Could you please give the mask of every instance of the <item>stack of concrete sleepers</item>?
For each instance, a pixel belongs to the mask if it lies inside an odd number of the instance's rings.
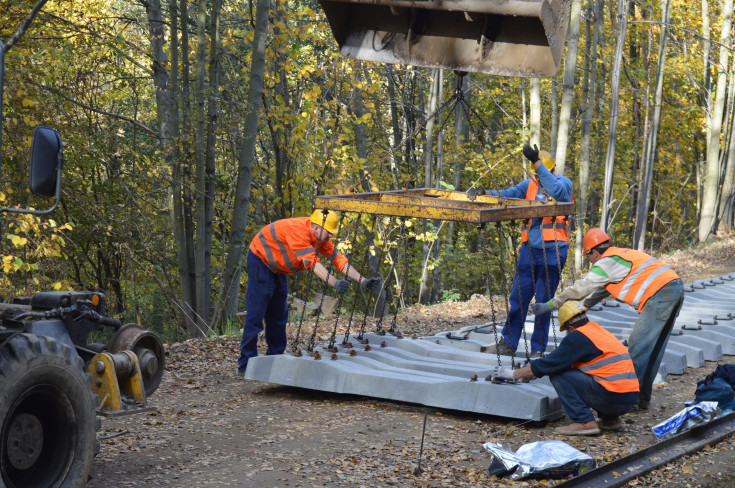
[[[365,334],[366,343],[361,343],[351,336],[352,348],[341,347],[342,337],[336,338],[337,352],[331,352],[321,345],[314,350],[319,354],[263,356],[251,359],[245,374],[246,379],[330,392],[363,395],[371,397],[408,402],[428,406],[529,420],[555,420],[564,415],[557,395],[546,378],[515,384],[495,383],[489,380],[495,365],[509,366],[514,362],[525,361],[525,343],[518,346],[519,355],[514,358],[494,355],[495,324],[490,323],[459,329],[417,339],[401,338],[390,335]],[[735,305],[731,297],[735,295],[735,274],[687,285],[684,304],[669,341],[659,375],[661,381],[668,374],[682,374],[689,368],[703,367],[705,360],[717,361],[725,354],[735,354]],[[606,302],[589,311],[590,318],[609,329],[621,340],[626,340],[638,315],[634,309],[618,302]],[[526,322],[527,338],[532,331],[533,324],[532,317]],[[547,353],[554,348],[552,333]],[[556,330],[557,344],[564,334]]]

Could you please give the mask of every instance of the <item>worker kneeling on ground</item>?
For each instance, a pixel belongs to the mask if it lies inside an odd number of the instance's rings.
[[[567,332],[559,347],[543,358],[530,361],[529,365],[513,372],[514,379],[529,379],[548,375],[559,397],[567,416],[572,420],[571,424],[555,429],[556,433],[566,435],[598,435],[601,430],[622,430],[623,424],[619,417],[629,411],[638,400],[639,385],[631,358],[626,348],[616,337],[596,323],[589,321],[584,307],[578,301],[567,301],[559,309],[560,330]],[[589,408],[596,411],[600,419],[598,423]]]
[[[290,218],[278,220],[262,228],[252,241],[247,258],[248,284],[246,299],[246,316],[240,348],[241,352],[238,362],[238,373],[244,373],[249,359],[257,355],[257,336],[263,329],[263,320],[265,320],[265,337],[268,347],[265,355],[275,355],[284,353],[287,341],[286,327],[288,320],[288,276],[304,269],[311,269],[317,277],[343,294],[349,289],[349,279],[335,279],[320,262],[316,254],[321,254],[336,266],[338,270],[368,290],[378,292],[382,281],[377,277],[364,278],[335,247],[330,238],[338,233],[339,218],[334,211],[316,209],[309,217]]]
[[[590,307],[610,296],[635,308],[639,316],[628,339],[628,347],[640,384],[638,408],[645,410],[649,408],[653,383],[660,366],[670,334],[683,302],[683,284],[677,273],[663,262],[642,251],[611,246],[610,236],[601,229],[592,228],[583,237],[583,248],[593,266],[587,275],[547,302],[537,302],[531,306],[537,316],[555,309],[568,300],[581,300],[584,307]]]

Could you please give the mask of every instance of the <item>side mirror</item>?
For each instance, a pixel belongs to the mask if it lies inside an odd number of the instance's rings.
[[[57,195],[63,163],[62,141],[59,132],[49,127],[39,126],[34,129],[32,140],[29,170],[29,183],[30,189],[34,194],[46,197],[53,197]]]

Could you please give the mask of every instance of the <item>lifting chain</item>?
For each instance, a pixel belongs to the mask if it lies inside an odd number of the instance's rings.
[[[395,252],[391,258],[391,266],[384,283],[385,283],[384,290],[390,290],[389,284],[394,274],[395,265],[398,257],[399,247],[401,246],[396,246]],[[386,332],[382,328],[384,318],[384,314],[381,314],[377,326],[376,333],[379,335],[385,335]],[[397,312],[396,295],[395,291],[391,291],[391,301],[396,309],[396,316]],[[399,229],[400,227],[399,236],[399,243],[403,233],[404,223],[404,219],[400,219]],[[394,330],[394,325],[392,325],[390,330]],[[387,231],[386,234],[386,238],[384,242],[387,242]],[[397,282],[396,287],[401,285]],[[395,315],[393,320],[395,323]]]
[[[386,279],[380,272],[379,267],[387,251],[388,234],[386,229],[383,230],[383,241],[380,254],[377,258],[378,267],[377,274],[382,279],[383,286],[376,299],[376,307],[381,301],[381,296],[385,297],[386,291]],[[367,319],[369,311],[367,300],[365,303],[365,311],[362,324],[357,338],[360,343],[368,343],[364,338],[364,334],[367,324]],[[377,223],[381,216],[375,215],[372,226],[374,231],[379,229]],[[384,309],[380,311],[380,322],[382,322]],[[385,302],[385,298],[383,298],[383,303]]]
[[[316,344],[315,340],[320,318],[322,313],[323,302],[327,294],[327,290],[329,287],[329,278],[331,274],[327,269],[327,275],[326,279],[323,283],[322,289],[323,289],[322,295],[316,311],[316,316],[313,329],[307,345],[307,351],[312,353]],[[327,215],[328,217],[328,211],[324,209],[323,214],[322,227],[325,226]],[[315,257],[318,257],[321,243],[317,242],[315,253]]]
[[[335,347],[336,335],[341,314],[341,309],[344,296],[344,293],[339,293],[336,308],[334,325],[329,339],[327,349],[331,352],[337,352],[337,348]],[[350,257],[345,256],[348,260],[343,271],[343,272],[347,278],[348,276],[351,265]],[[343,212],[340,216],[337,229],[341,229],[345,213]],[[351,242],[351,236],[349,230],[344,242]],[[335,253],[339,252],[335,244]],[[354,230],[355,226],[351,226],[350,229]],[[358,287],[360,287],[361,283],[358,283]]]
[[[544,266],[546,281],[547,295],[549,299],[553,298],[551,288],[549,281],[549,274],[548,263],[546,253],[546,249],[544,246],[543,252],[544,262]],[[552,228],[553,228],[555,240],[554,241],[556,251],[557,263],[557,267],[559,271],[559,278],[561,278],[561,269],[559,259],[558,241],[556,238],[556,223],[555,219]],[[550,324],[553,336],[554,348],[558,347],[556,332],[556,327],[553,313],[549,312],[550,316]],[[535,300],[538,302],[538,295]]]
[[[396,331],[397,317],[400,305],[404,302],[404,290],[407,284],[406,281],[402,284],[398,282],[398,279],[396,275],[396,283],[399,288],[398,296],[393,292],[394,304],[394,313],[390,329],[387,332],[401,339],[402,334]],[[397,265],[400,254],[400,249],[403,248],[406,250],[406,231],[405,218],[401,219],[399,239],[399,245],[396,251],[394,261],[392,264],[392,268],[399,269]],[[407,259],[407,255],[404,251],[404,259]]]
[[[525,343],[526,362],[530,362],[530,355],[528,349],[528,341],[525,324],[525,318],[523,312],[525,310],[527,315],[528,306],[530,306],[530,296],[528,304],[524,304],[520,280],[520,274],[517,267],[517,273],[518,285],[520,308],[519,312],[522,318],[521,323],[523,339]],[[536,294],[536,285],[535,266],[532,249],[530,245],[530,239],[526,243],[522,243],[520,248],[521,252],[524,246],[526,247],[529,255],[529,259],[531,275],[532,291],[535,296]]]
[[[349,348],[353,346],[349,341],[350,332],[352,324],[358,301],[356,297],[352,300],[352,305],[348,322],[342,344],[345,347]],[[365,233],[366,241],[366,251],[363,257],[361,270],[367,269],[367,257],[369,250],[367,249],[368,233]],[[368,305],[368,301],[361,285],[359,289],[361,295],[365,303],[365,313],[367,317]],[[362,221],[363,213],[358,214],[356,227],[358,227]],[[375,224],[375,219],[373,219],[373,227],[370,232],[371,234],[374,230]],[[359,234],[355,229],[355,239],[357,242],[357,237]],[[356,243],[354,245],[356,249]]]
[[[492,325],[496,348],[496,354],[499,367],[502,364],[498,347],[498,334],[496,320],[496,313],[493,296],[491,288],[491,282],[489,260],[487,248],[488,248],[488,233],[486,230],[484,222],[480,227],[481,237],[481,243],[483,254],[483,260],[485,263],[485,271],[486,281],[485,285],[490,299]]]
[[[498,230],[499,247],[499,251],[497,254],[503,282],[503,289],[506,308],[506,324],[508,320],[510,308],[509,295],[511,289],[508,286],[507,275],[503,264],[504,262],[502,254],[503,248],[503,242],[505,238],[502,231],[502,226],[501,222],[496,222],[496,226]],[[515,350],[512,351],[511,358],[511,364],[515,363]],[[498,346],[497,339],[496,341],[496,351]],[[511,344],[511,349],[514,349]]]

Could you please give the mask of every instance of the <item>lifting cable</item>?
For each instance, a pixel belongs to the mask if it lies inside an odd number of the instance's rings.
[[[407,285],[406,281],[402,284],[398,282],[398,262],[400,255],[401,246],[404,250],[404,258],[407,262],[406,247],[406,219],[404,218],[401,223],[401,230],[399,238],[400,245],[396,251],[395,259],[396,277],[396,283],[398,287],[398,296],[396,297],[394,292],[394,314],[390,329],[387,331],[396,337],[401,338],[402,334],[396,331],[397,319],[398,312],[401,304],[405,305],[404,290]],[[408,271],[406,267],[406,273]]]
[[[388,253],[391,260],[391,266],[389,270],[387,278],[385,280],[385,290],[389,289],[388,285],[393,277],[397,259],[400,250],[400,246],[396,246],[396,250],[392,256]],[[385,314],[381,314],[378,323],[376,333],[380,335],[385,335],[386,331],[382,330],[382,325]],[[399,230],[399,237],[397,242],[401,242],[405,226],[405,218],[400,218]],[[391,302],[393,303],[396,315],[398,306],[396,294],[395,290],[391,290]],[[393,318],[394,323],[391,327],[391,332],[394,328],[396,317]],[[400,288],[400,284],[396,278],[396,286]],[[387,242],[387,237],[385,242]]]
[[[331,352],[336,352],[335,342],[339,321],[341,314],[342,303],[344,298],[344,293],[339,293],[336,308],[334,325],[329,339],[327,349]],[[349,278],[348,274],[351,267],[353,268],[351,259],[354,248],[354,243],[351,238],[351,231],[356,233],[357,228],[359,225],[359,218],[361,214],[358,214],[358,224],[349,227],[348,233],[343,242],[350,243],[351,249],[350,256],[345,255],[347,262],[342,272],[348,278]],[[338,229],[341,228],[345,213],[342,213],[340,219]],[[361,283],[357,283],[358,288],[361,289],[362,287]],[[335,245],[335,252],[339,253],[337,248]]]
[[[369,304],[368,300],[365,300],[365,308],[362,323],[357,338],[358,341],[362,343],[368,343],[364,338],[364,334],[367,323],[367,319],[369,314]],[[381,288],[378,292],[376,299],[376,308],[380,300],[381,295],[385,297],[384,290],[384,280],[380,273],[379,266],[381,261],[378,261],[378,268],[377,273],[381,280]],[[377,226],[378,215],[373,215],[371,230],[371,234],[374,234]],[[368,260],[368,255],[374,247],[374,240],[372,246],[367,248],[365,252],[365,259]],[[345,340],[348,338],[345,335]]]
[[[496,226],[498,233],[499,252],[496,255],[498,259],[503,285],[503,294],[506,307],[506,323],[508,319],[508,311],[510,310],[509,295],[510,290],[508,284],[507,276],[503,262],[503,258],[502,254],[504,237],[502,231],[502,222],[496,222]],[[514,363],[515,351],[511,355],[511,363]],[[497,333],[495,334],[496,340],[496,352],[498,348],[498,342]],[[498,353],[498,359],[500,362],[500,356]]]
[[[348,348],[352,348],[352,344],[349,341],[349,337],[352,324],[358,301],[356,296],[353,299],[348,322],[342,343],[342,345]],[[362,212],[357,215],[357,222],[355,226],[355,241],[352,245],[352,251],[351,255],[354,255],[354,252],[357,247],[357,239],[360,234],[357,230],[362,222],[363,214]],[[358,290],[364,301],[367,309],[368,304],[368,300],[363,290],[362,285],[359,285]],[[360,269],[365,270],[367,267],[367,252],[363,255],[362,264]],[[366,245],[367,243],[367,231],[364,235],[366,236]]]
[[[480,224],[481,242],[483,253],[483,259],[485,263],[485,275],[486,289],[490,299],[491,313],[491,318],[496,348],[495,347],[499,367],[502,363],[498,347],[498,334],[496,320],[496,312],[494,304],[493,295],[491,288],[490,270],[488,252],[487,253],[488,241],[488,232],[485,227],[485,223]]]
[[[332,274],[327,269],[327,276],[325,281],[323,281],[322,294],[318,307],[316,309],[316,316],[312,332],[307,345],[307,351],[314,354],[314,348],[316,344],[315,340],[324,301],[327,295],[327,290],[329,287],[329,278]],[[322,227],[325,227],[326,221],[329,211],[325,209],[321,212],[323,213]],[[319,250],[321,242],[317,242],[317,246],[315,250],[315,257],[318,257]],[[341,225],[345,214],[341,214],[338,224],[338,229]]]

